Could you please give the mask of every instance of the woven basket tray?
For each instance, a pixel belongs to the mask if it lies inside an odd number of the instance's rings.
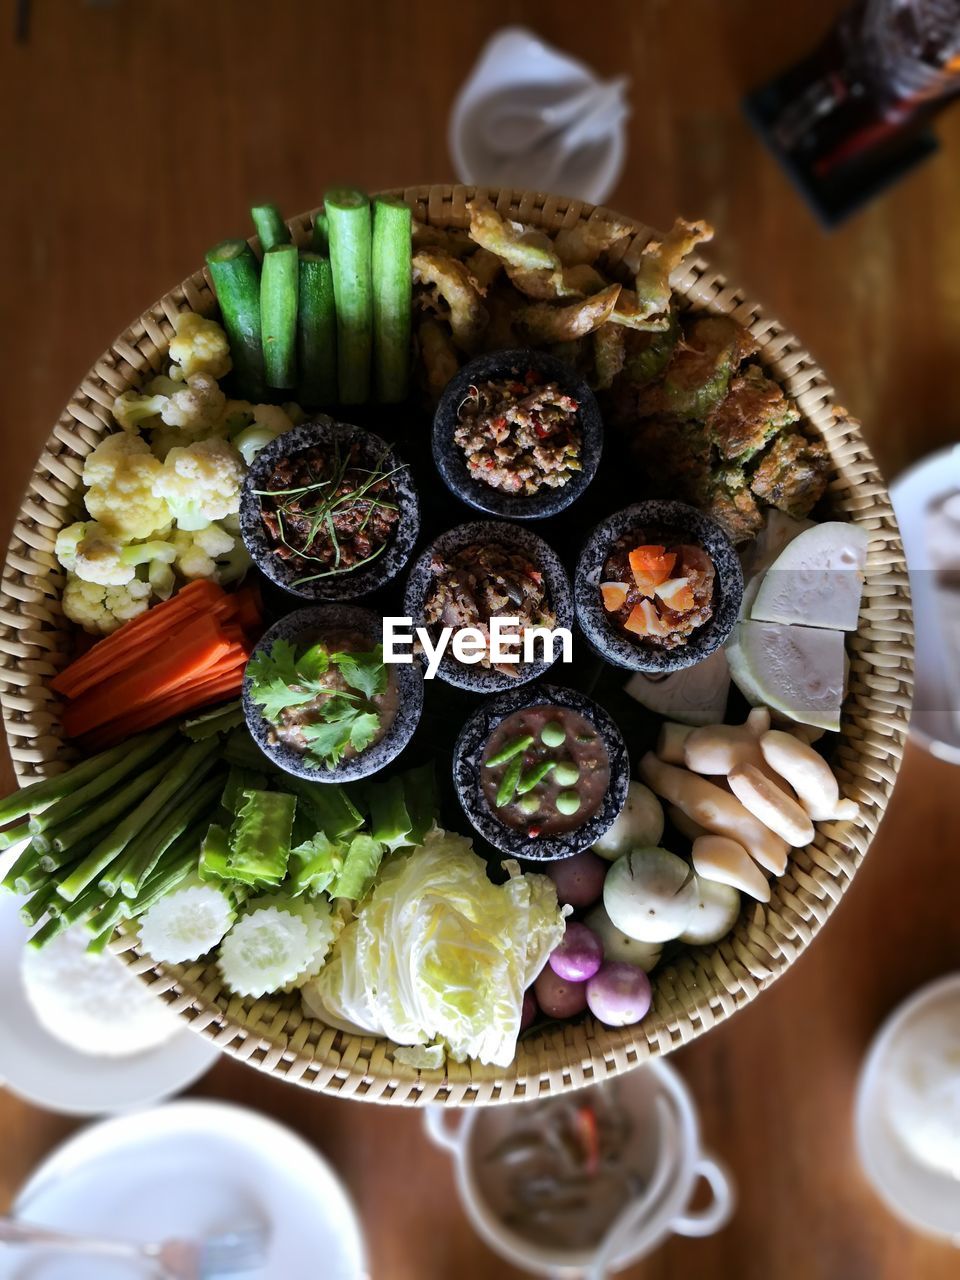
[[[639,1027],[609,1030],[589,1021],[544,1032],[521,1043],[513,1065],[505,1071],[467,1064],[422,1074],[395,1062],[389,1041],[345,1035],[303,1016],[298,998],[241,999],[224,992],[214,963],[166,968],[138,955],[131,943],[116,944],[133,969],[193,1027],[230,1053],[273,1075],[314,1089],[387,1103],[501,1103],[570,1089],[626,1071],[651,1055],[666,1053],[732,1015],[778,977],[810,943],[845,891],[872,839],[894,784],[907,728],[912,679],[913,628],[904,555],[887,492],[857,425],[836,413],[828,380],[796,340],[700,259],[693,259],[674,280],[675,289],[696,307],[732,314],[760,340],[762,357],[795,398],[808,428],[826,440],[834,470],[828,494],[836,517],[859,520],[871,535],[860,631],[849,638],[850,683],[835,760],[845,792],[860,801],[862,815],[856,827],[844,823],[842,841],[830,824],[819,824],[814,843],[793,855],[787,873],[773,883],[772,901],[744,912],[736,931],[712,948],[692,949],[655,973],[653,1010]],[[216,306],[207,278],[199,271],[151,307],[114,342],[77,389],[41,453],[15,523],[0,590],[0,702],[13,763],[22,784],[61,771],[71,757],[61,738],[58,702],[47,683],[68,658],[67,626],[58,605],[63,579],[52,553],[55,535],[80,513],[79,482],[84,457],[110,428],[113,397],[162,367],[175,314],[186,308],[209,314]],[[552,230],[610,213],[579,202],[532,193],[488,191],[503,214]],[[441,226],[466,226],[466,203],[477,189],[436,185],[401,191],[420,219]],[[292,223],[296,240],[306,241],[312,221],[306,214]],[[633,249],[639,249],[654,233],[637,222]]]

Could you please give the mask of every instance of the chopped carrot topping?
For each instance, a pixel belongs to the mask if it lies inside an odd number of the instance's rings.
[[[676,553],[667,553],[663,546],[648,545],[635,548],[629,553],[629,561],[637,587],[645,594],[652,595],[655,588],[668,579],[676,563]]]

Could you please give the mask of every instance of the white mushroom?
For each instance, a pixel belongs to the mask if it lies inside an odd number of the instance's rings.
[[[815,821],[835,819],[855,819],[859,813],[859,806],[853,801],[840,799],[838,783],[829,765],[812,746],[783,731],[771,729],[760,738],[761,751],[768,766],[787,781],[794,790],[809,817]]]
[[[803,847],[814,838],[814,826],[804,809],[779,785],[772,781],[753,765],[745,763],[738,765],[730,771],[728,779],[732,792],[750,813],[792,846]]]
[[[692,852],[693,866],[698,876],[708,880],[714,880],[744,892],[759,901],[766,902],[770,900],[771,893],[768,881],[743,846],[736,841],[722,836],[708,835],[699,838],[694,842]]]

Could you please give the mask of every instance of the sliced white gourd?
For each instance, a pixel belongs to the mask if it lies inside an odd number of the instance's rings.
[[[844,688],[845,670],[844,632],[838,630],[751,621],[736,624],[734,644],[727,647],[733,679],[754,705],[765,705],[791,720],[830,730],[838,729]]]
[[[694,666],[671,674],[657,677],[638,673],[631,678],[625,687],[627,693],[650,711],[674,721],[692,725],[701,725],[722,722],[725,714],[731,679],[726,656],[721,648]]]
[[[731,885],[697,876],[698,903],[691,918],[679,941],[694,945],[707,945],[725,937],[734,926],[739,916],[741,901],[739,891]]]
[[[752,543],[747,544],[741,556],[745,585],[740,612],[740,618],[748,619],[751,615],[751,610],[764,575],[780,554],[794,539],[806,530],[814,527],[814,522],[808,519],[799,520],[771,507],[766,513],[764,527]]]
[[[662,805],[654,793],[642,783],[631,779],[625,805],[613,824],[593,846],[594,852],[611,862],[637,846],[658,846],[663,834],[665,820]]]
[[[750,611],[752,620],[851,631],[856,630],[861,599],[869,536],[862,526],[847,522],[825,522],[803,532],[788,544],[765,574]]]
[[[601,940],[605,961],[622,962],[635,965],[649,974],[659,962],[664,946],[659,943],[645,943],[630,937],[615,926],[601,903],[592,909],[584,918],[584,922]]]

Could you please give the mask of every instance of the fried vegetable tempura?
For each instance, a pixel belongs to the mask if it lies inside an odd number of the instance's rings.
[[[413,224],[412,237],[414,251],[425,248],[436,248],[456,257],[463,257],[472,252],[476,247],[467,230],[454,228],[439,228],[415,220]]]
[[[502,259],[484,249],[476,248],[464,262],[468,271],[475,282],[480,293],[485,295],[487,291],[497,278],[503,267]]]
[[[475,282],[464,263],[437,249],[424,249],[415,253],[412,260],[414,280],[419,284],[433,287],[449,309],[449,320],[454,341],[464,352],[471,353],[478,348],[488,321],[488,315]]]
[[[433,399],[437,400],[448,382],[458,371],[459,361],[447,327],[437,320],[427,318],[419,325],[418,334],[420,352],[427,390]]]
[[[751,480],[752,492],[763,501],[796,518],[805,518],[823,495],[828,479],[829,461],[824,443],[819,440],[809,440],[799,431],[791,431],[778,436],[758,464]]]
[[[707,429],[722,458],[746,462],[761,450],[778,431],[798,420],[799,412],[777,383],[768,378],[759,367],[751,365],[731,381],[728,393],[721,403],[712,410],[706,421]]]
[[[724,315],[700,314],[684,324],[682,335],[660,381],[641,391],[637,408],[640,415],[663,414],[683,419],[704,419],[726,395],[731,376],[745,357],[756,352],[758,345],[746,329]]]
[[[643,249],[636,272],[635,285],[639,308],[645,316],[659,315],[669,309],[672,295],[669,276],[697,244],[709,241],[713,236],[713,229],[705,221],[690,222],[678,217],[662,241],[651,240]]]
[[[591,266],[581,265],[551,270],[529,270],[506,264],[506,271],[515,287],[532,299],[542,301],[581,298],[600,292],[607,286],[608,281]]]
[[[625,332],[622,327],[610,322],[601,326],[593,333],[593,344],[595,371],[594,386],[601,390],[609,389],[624,366],[626,352],[625,347]]]
[[[543,269],[554,270],[560,267],[560,260],[548,236],[539,231],[525,227],[519,223],[507,220],[490,204],[475,202],[468,206],[470,214],[470,237],[480,246],[514,266],[531,270]]]
[[[658,378],[669,362],[680,335],[680,330],[676,312],[669,313],[667,328],[661,332],[645,332],[628,329],[624,331],[625,350],[624,375],[635,387],[640,388]]]
[[[623,287],[614,312],[611,318],[612,322],[626,328],[640,331],[655,332],[666,330],[670,324],[671,314],[669,308],[655,314],[649,314],[646,308],[640,301],[636,292]]]
[[[520,309],[518,323],[529,339],[538,342],[550,343],[561,342],[583,337],[593,332],[610,319],[622,286],[613,284],[594,296],[561,307],[543,303],[531,304]]]
[[[601,254],[619,241],[634,233],[635,228],[630,223],[593,218],[586,222],[580,222],[572,227],[559,230],[554,237],[555,250],[564,266],[593,265]]]

